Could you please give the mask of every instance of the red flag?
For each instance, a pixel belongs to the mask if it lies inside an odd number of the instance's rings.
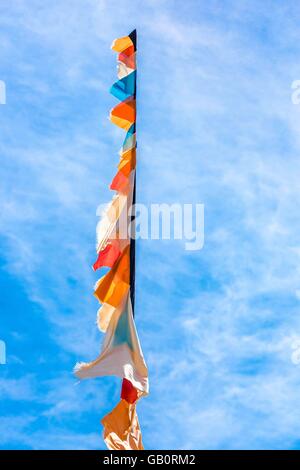
[[[113,267],[113,266],[121,253],[118,247],[114,244],[108,243],[104,249],[100,251],[97,259],[93,266],[94,271],[95,271],[101,267],[105,266],[106,267]]]
[[[128,184],[128,179],[120,170],[115,176],[110,186],[110,189],[115,190],[120,192],[124,191],[124,190]]]
[[[128,379],[124,378],[123,378],[121,394],[121,398],[127,401],[127,403],[133,404],[138,398],[138,394],[137,390]]]

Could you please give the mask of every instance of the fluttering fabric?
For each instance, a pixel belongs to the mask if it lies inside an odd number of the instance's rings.
[[[122,399],[113,410],[102,419],[102,423],[104,427],[104,439],[108,448],[112,450],[142,450],[144,449],[142,441],[142,437],[135,406]]]
[[[111,375],[115,375],[121,378],[125,378],[143,395],[148,394],[148,374],[142,351],[140,345],[135,326],[132,312],[130,295],[127,295],[125,306],[121,305],[115,309],[110,319],[106,333],[101,353],[97,359],[89,363],[80,363],[76,365],[76,374],[80,379]]]
[[[94,271],[102,267],[113,267],[116,261],[121,253],[119,249],[118,244],[114,243],[107,243],[106,247],[104,248],[99,252],[98,257],[96,261],[93,266]]]
[[[101,304],[97,314],[96,322],[99,329],[105,333],[104,341],[99,355],[94,361],[77,363],[74,370],[77,377],[81,379],[114,375],[122,379],[120,402],[101,421],[104,427],[104,439],[108,448],[112,450],[143,450],[141,432],[136,411],[136,404],[139,398],[148,394],[149,389],[147,368],[138,337],[134,319],[135,263],[135,245],[134,240],[135,230],[130,209],[135,202],[136,142],[136,30],[127,36],[115,40],[111,48],[118,53],[118,79],[111,88],[110,93],[120,101],[110,112],[110,121],[127,132],[120,153],[120,159],[117,170],[109,188],[116,192],[111,202],[107,205],[97,226],[97,257],[93,265],[95,271],[105,267],[110,269],[95,283],[94,294]]]
[[[138,391],[132,384],[132,382],[125,378],[123,378],[122,385],[121,394],[121,398],[125,400],[129,403],[132,404],[136,402],[139,397],[139,395]]]

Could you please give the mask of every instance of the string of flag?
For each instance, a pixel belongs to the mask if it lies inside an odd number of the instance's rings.
[[[135,228],[134,214],[129,211],[135,205],[136,191],[136,73],[137,35],[135,29],[127,36],[114,40],[111,47],[117,53],[118,79],[110,89],[111,94],[120,101],[110,112],[110,121],[124,130],[126,134],[121,150],[117,172],[112,181],[110,187],[115,193],[111,201],[107,206],[97,227],[97,257],[92,269],[96,271],[106,268],[110,269],[95,283],[94,294],[101,305],[97,313],[97,326],[105,335],[100,355],[93,361],[77,363],[74,370],[76,376],[81,379],[114,375],[122,379],[120,402],[101,421],[104,428],[104,441],[110,450],[142,450],[143,446],[141,432],[136,410],[137,401],[149,392],[148,372],[140,344],[134,320],[135,296]]]

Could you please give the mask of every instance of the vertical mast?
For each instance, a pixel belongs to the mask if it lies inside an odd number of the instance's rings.
[[[135,243],[135,234],[136,236],[135,227],[135,208],[131,218],[130,251],[130,294],[132,307],[133,317],[135,314],[135,269],[136,261],[135,252],[136,248]],[[137,33],[135,28],[129,35],[130,39],[131,39],[134,46],[134,51],[137,56]],[[132,206],[135,207],[136,201],[136,168],[135,170],[134,183],[132,203]],[[137,108],[137,66],[136,68],[135,75],[134,94],[134,98],[136,101],[136,110]],[[137,131],[136,127],[137,125],[135,120],[135,127],[134,131]]]

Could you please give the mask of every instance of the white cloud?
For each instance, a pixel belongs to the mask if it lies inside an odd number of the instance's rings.
[[[93,275],[89,268],[94,256],[95,209],[110,196],[106,186],[112,178],[122,137],[105,119],[113,102],[106,90],[114,79],[114,57],[109,50],[110,39],[127,32],[126,15],[139,32],[139,200],[149,202],[204,202],[206,215],[205,245],[201,253],[185,253],[181,243],[145,242],[138,244],[137,322],[151,373],[152,394],[139,405],[146,445],[158,448],[219,448],[292,447],[299,434],[297,406],[298,370],[290,361],[292,339],[299,329],[297,294],[299,290],[298,246],[299,152],[300,110],[290,102],[290,83],[298,78],[298,13],[291,19],[285,6],[270,7],[257,1],[252,4],[192,2],[175,10],[171,2],[120,2],[63,2],[57,6],[36,0],[32,3],[17,1],[0,7],[1,38],[5,38],[0,61],[7,72],[8,104],[1,108],[2,143],[1,236],[5,238],[4,268],[17,277],[31,300],[42,307],[50,336],[69,358],[91,359],[98,353],[100,338],[94,324],[98,304],[92,297]],[[76,433],[67,427],[72,413],[79,422],[85,414],[98,413],[112,401],[106,384],[98,396],[99,381],[74,387],[72,379],[62,375],[54,381],[43,375],[40,389],[29,377],[1,379],[0,390],[8,400],[35,400],[44,408],[40,416],[51,421],[48,432],[40,430],[35,417],[24,415],[13,417],[5,442],[36,448],[90,448],[100,446],[99,430]]]

